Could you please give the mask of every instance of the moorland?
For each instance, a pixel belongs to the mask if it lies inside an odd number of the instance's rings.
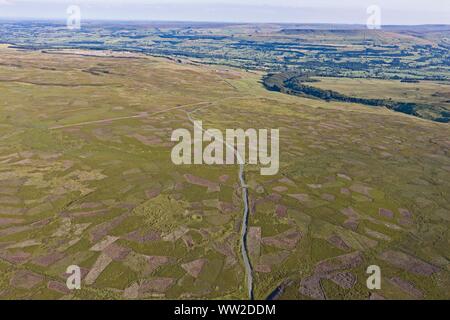
[[[243,196],[239,166],[174,165],[170,160],[173,129],[192,128],[192,120],[202,120],[204,128],[280,129],[280,169],[276,176],[262,176],[258,165],[244,165],[250,211],[245,242],[251,267],[253,295],[258,299],[449,299],[450,279],[449,248],[450,240],[450,126],[438,120],[448,106],[449,30],[448,26],[396,27],[371,31],[337,26],[196,24],[178,23],[89,23],[80,30],[71,32],[57,22],[10,22],[1,22],[0,28],[0,114],[0,299],[175,299],[250,298],[242,252]],[[267,90],[266,77],[282,78],[293,72],[297,84],[339,94],[326,98],[290,89]],[[369,105],[362,100],[378,99],[421,105],[412,115],[382,105]],[[76,264],[82,268],[82,290],[71,291],[65,286],[67,266]],[[380,265],[383,277],[382,290],[372,291],[366,287],[366,268],[371,265]]]

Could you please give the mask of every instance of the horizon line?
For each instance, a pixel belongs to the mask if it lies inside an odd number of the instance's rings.
[[[283,25],[324,25],[347,26],[366,26],[366,24],[360,23],[347,23],[325,22],[279,22],[275,21],[271,22],[247,22],[225,21],[189,20],[159,20],[151,19],[153,20],[131,19],[114,19],[97,18],[93,19],[83,19],[83,21],[90,22],[126,22],[149,23],[194,23],[217,24],[247,25],[268,25],[272,24]],[[54,22],[65,22],[67,19],[53,17],[51,18],[19,17],[0,17],[0,22],[6,20],[13,21],[17,21]],[[435,23],[413,24],[382,24],[380,28],[387,27],[393,27],[402,26],[409,27],[432,26],[446,26],[450,27],[449,23]]]

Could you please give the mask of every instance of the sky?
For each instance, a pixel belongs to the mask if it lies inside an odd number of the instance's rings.
[[[367,24],[368,17],[367,8],[373,5],[378,5],[381,10],[381,23],[385,25],[398,24],[402,25],[421,24],[450,24],[450,0],[239,0],[91,0],[0,0],[0,18],[67,19],[67,8],[71,5],[78,5],[81,10],[81,18],[86,19],[166,21],[207,21],[230,22],[272,22]]]

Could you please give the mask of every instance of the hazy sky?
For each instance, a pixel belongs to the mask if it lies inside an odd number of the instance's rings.
[[[50,18],[67,19],[66,9],[70,5],[80,5],[83,19],[155,20],[253,22],[287,22],[310,23],[316,22],[329,23],[358,23],[365,24],[368,17],[366,10],[371,5],[378,5],[381,9],[382,24],[450,24],[450,0],[240,0],[95,0],[0,0],[0,17],[7,18]]]

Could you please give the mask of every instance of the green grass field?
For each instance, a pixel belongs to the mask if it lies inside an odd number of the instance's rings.
[[[238,166],[174,166],[170,159],[172,130],[179,128],[193,129],[187,113],[202,121],[205,128],[280,128],[280,172],[276,176],[262,177],[257,166],[246,166],[246,177],[250,190],[251,262],[253,266],[255,298],[264,299],[281,283],[290,280],[281,299],[367,299],[374,295],[365,286],[367,266],[375,264],[382,268],[383,288],[376,294],[388,299],[449,298],[450,190],[450,126],[378,108],[310,99],[266,91],[261,83],[262,73],[217,66],[201,66],[142,56],[83,51],[40,52],[14,50],[2,45],[0,55],[0,298],[86,299],[247,298],[239,242],[242,202],[238,180]],[[378,89],[395,98],[440,99],[433,94],[446,91],[442,84],[427,83],[415,90],[415,85],[355,80],[336,81],[330,79],[317,84],[360,94],[359,90],[375,95]],[[74,263],[83,269],[82,290],[67,291],[65,269]],[[203,183],[193,183],[186,175],[202,178]]]

